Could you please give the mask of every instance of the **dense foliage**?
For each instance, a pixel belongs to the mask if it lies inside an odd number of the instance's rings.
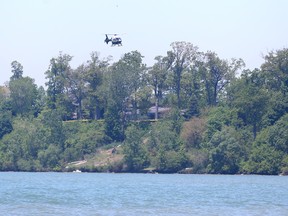
[[[234,174],[240,173],[273,175],[288,172],[288,49],[273,51],[267,54],[261,67],[253,70],[246,70],[242,59],[223,60],[216,53],[209,51],[205,53],[199,51],[198,47],[186,42],[173,42],[166,56],[156,56],[153,67],[148,67],[142,62],[143,56],[137,50],[124,54],[119,61],[112,63],[110,58],[100,59],[98,52],[91,53],[91,59],[75,69],[71,68],[70,63],[73,57],[67,54],[59,53],[58,57],[52,58],[48,69],[45,73],[47,81],[45,88],[37,86],[32,78],[23,76],[23,67],[17,60],[11,63],[11,77],[9,82],[0,88],[0,171],[62,171],[71,162],[89,159],[99,153],[99,148],[121,146],[123,156],[121,161],[106,167],[108,171],[142,172],[146,170],[164,173],[211,173]],[[94,171],[105,170],[93,167]]]

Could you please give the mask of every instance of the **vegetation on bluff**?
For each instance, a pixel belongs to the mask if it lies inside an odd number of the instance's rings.
[[[45,89],[37,86],[32,78],[23,76],[23,67],[17,60],[11,63],[12,75],[8,83],[0,88],[0,171],[67,171],[75,169],[87,171],[134,172],[154,171],[164,173],[211,173],[234,174],[241,173],[264,174],[288,174],[288,50],[284,49],[270,52],[265,57],[260,69],[246,70],[242,59],[223,60],[214,52],[200,52],[197,47],[187,42],[173,42],[166,56],[156,56],[153,67],[147,67],[142,61],[143,57],[137,50],[124,54],[120,60],[111,64],[109,58],[101,59],[96,52],[91,53],[91,59],[75,69],[70,68],[71,55],[60,53],[58,57],[51,59],[49,67],[45,73],[47,81]]]

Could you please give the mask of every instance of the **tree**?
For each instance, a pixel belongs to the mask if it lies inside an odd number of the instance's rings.
[[[202,79],[201,81],[202,76],[196,63],[196,65],[192,65],[188,70],[183,73],[182,78],[181,84],[182,88],[182,93],[181,95],[183,107],[185,107],[186,111],[185,112],[185,117],[189,119],[190,117],[195,116],[199,116],[200,112],[200,109],[204,107],[206,103],[205,99],[204,99],[203,95],[205,95],[204,89],[202,86]]]
[[[123,141],[125,137],[125,126],[126,128],[125,119],[123,113],[123,107],[119,104],[112,100],[109,100],[107,104],[107,107],[104,118],[105,126],[105,134],[110,137],[113,141]]]
[[[275,147],[270,145],[268,141],[269,139],[269,128],[268,128],[261,131],[254,141],[250,152],[248,161],[244,163],[243,169],[243,173],[244,172],[252,174],[272,175],[276,175],[280,173],[281,168],[281,164],[283,157],[283,152],[279,151],[280,150],[275,149]]]
[[[205,121],[205,130],[203,140],[203,142],[201,142],[201,147],[210,149],[213,148],[209,144],[210,141],[214,135],[216,133],[220,132],[225,127],[230,127],[230,126],[238,129],[238,126],[241,125],[241,121],[238,120],[237,111],[238,110],[229,107],[223,106],[216,106],[218,107],[213,107],[209,109],[208,113],[204,116],[206,116]]]
[[[59,147],[52,144],[53,145],[49,145],[47,149],[39,151],[38,156],[40,163],[43,168],[47,170],[53,170],[58,171],[60,166],[61,166],[60,161],[61,149],[60,151]]]
[[[37,159],[38,155],[38,152],[42,147],[46,140],[46,134],[41,133],[42,126],[41,123],[36,120],[31,118],[19,117],[15,117],[13,120],[13,131],[2,138],[2,146],[0,146],[1,152],[3,152],[5,156],[3,160],[3,170],[12,170],[35,171],[39,168]]]
[[[269,88],[276,91],[280,91],[284,94],[286,95],[288,91],[288,48],[285,48],[281,50],[272,51],[270,52],[264,57],[265,61],[261,66],[261,70],[263,71],[265,78],[265,82],[268,88]]]
[[[0,116],[0,139],[6,134],[10,133],[13,129],[11,119],[11,114],[9,112],[5,111],[6,112],[1,111]]]
[[[220,131],[216,132],[211,139],[209,144],[212,148],[210,151],[210,164],[208,168],[209,172],[213,173],[234,174],[238,173],[240,169],[240,163],[242,160],[244,153],[244,149],[240,142],[240,138],[236,130],[231,127],[225,127]]]
[[[71,101],[69,101],[67,85],[68,87],[68,81],[67,77],[70,72],[71,69],[69,63],[72,59],[72,56],[66,54],[62,55],[61,51],[58,57],[59,58],[53,58],[50,60],[50,64],[49,69],[45,72],[46,76],[46,79],[48,79],[48,82],[46,82],[47,90],[48,107],[52,109],[56,109],[61,110],[63,118],[66,119],[68,115],[72,112],[71,105],[72,105]]]
[[[180,136],[181,138],[184,142],[186,146],[186,148],[200,148],[200,144],[203,142],[205,127],[205,119],[196,117],[194,117],[188,121],[184,122],[181,132]]]
[[[130,95],[127,86],[129,85],[125,75],[126,75],[126,71],[121,68],[119,62],[113,64],[111,69],[107,75],[108,76],[106,80],[107,84],[106,96],[107,100],[107,107],[104,115],[105,127],[106,134],[111,137],[112,140],[117,141],[123,141],[125,136],[126,118],[126,112],[127,101]]]
[[[37,97],[35,103],[34,116],[37,117],[40,112],[41,114],[41,111],[45,108],[47,100],[46,96],[46,92],[44,88],[41,85],[37,90]]]
[[[144,70],[145,68],[143,63],[142,65],[142,57],[140,53],[134,50],[133,52],[126,54],[117,62],[112,65],[111,69],[107,75],[107,94],[106,98],[108,98],[107,103],[107,108],[105,113],[106,133],[109,134],[114,133],[112,140],[121,141],[125,138],[125,132],[126,124],[129,119],[136,119],[137,109],[137,94],[142,83]]]
[[[269,104],[269,95],[267,91],[260,85],[261,81],[257,78],[260,76],[256,75],[261,72],[258,70],[251,71],[253,72],[247,71],[242,76],[242,78],[237,80],[229,90],[228,95],[231,107],[237,109],[238,114],[239,118],[243,121],[244,125],[251,125],[253,133],[255,140],[257,132],[261,129],[263,123],[262,120],[263,116],[267,113],[267,104]]]
[[[46,133],[45,132],[45,136],[47,139],[46,143],[45,141],[46,146],[45,149],[50,145],[52,144],[56,146],[60,149],[61,152],[63,152],[65,147],[65,140],[66,138],[61,117],[61,115],[60,111],[56,110],[52,110],[48,109],[49,110],[43,110],[39,116],[39,118],[41,122],[45,127]]]
[[[145,64],[142,63],[142,59],[143,57],[140,52],[136,51],[132,51],[132,52],[124,54],[124,57],[120,59],[119,63],[122,71],[124,70],[126,75],[125,79],[127,79],[128,83],[127,88],[127,92],[129,95],[129,99],[128,99],[132,106],[132,119],[137,119],[137,111],[139,98],[139,94],[138,94],[141,87],[142,87],[146,80],[145,76],[146,68]]]
[[[175,173],[186,168],[187,163],[188,165],[188,160],[186,156],[184,151],[163,151],[160,147],[159,153],[156,158],[157,161],[156,166],[156,170],[157,172],[168,173]]]
[[[215,106],[219,99],[219,95],[221,92],[225,92],[225,88],[235,77],[236,71],[240,69],[245,65],[242,59],[232,59],[232,62],[230,63],[226,60],[222,60],[218,57],[216,53],[209,51],[203,55],[204,60],[202,64],[200,64],[200,72],[202,75],[203,80],[205,84],[206,95],[207,99],[207,103],[210,107],[210,105]]]
[[[33,79],[29,77],[25,77],[23,78],[15,79],[10,81],[9,84],[10,93],[11,105],[13,115],[17,115],[18,114],[22,115],[27,114],[27,115],[32,114],[36,111],[36,101],[38,96],[37,85],[35,84]]]
[[[181,100],[180,96],[181,90],[181,84],[182,74],[197,58],[198,54],[197,49],[198,51],[198,47],[192,45],[191,43],[181,41],[183,42],[174,42],[171,44],[172,50],[167,52],[167,57],[164,58],[167,62],[168,68],[172,71],[173,75],[173,81],[174,87],[173,85],[177,98],[177,105],[179,109],[181,106]]]
[[[13,129],[12,123],[11,112],[7,111],[9,110],[4,110],[0,109],[0,139],[6,134],[10,133]]]
[[[279,119],[288,112],[288,96],[287,98],[288,90],[288,49],[286,48],[281,50],[271,51],[264,57],[265,61],[261,66],[261,83],[263,87],[269,91],[270,95],[271,103],[269,103],[269,108],[266,120],[268,125],[272,125]]]
[[[68,84],[68,94],[69,98],[72,103],[76,108],[75,111],[77,115],[77,119],[82,119],[83,117],[83,101],[86,96],[87,92],[87,86],[85,81],[84,78],[86,71],[86,67],[82,64],[75,70],[71,70],[71,72],[67,77],[69,83]]]
[[[285,153],[286,154],[288,154],[288,114],[286,114],[276,122],[274,126],[269,127],[269,132],[268,143],[276,149]]]
[[[132,125],[127,129],[126,134],[126,138],[124,146],[124,161],[127,166],[128,171],[133,171],[131,172],[140,171],[144,168],[149,164],[147,153],[143,145],[143,132],[136,127],[137,126]]]
[[[154,58],[157,61],[153,66],[148,72],[148,80],[153,89],[155,100],[155,104],[156,110],[155,115],[155,119],[158,119],[158,110],[160,99],[162,98],[163,92],[165,88],[165,83],[167,76],[167,66],[165,62],[164,61],[162,56],[158,56]]]
[[[16,80],[22,78],[23,72],[23,66],[21,65],[22,64],[16,61],[14,61],[11,63],[12,71],[13,74],[10,79],[12,82],[12,80]]]
[[[96,52],[92,52],[91,55],[91,59],[87,62],[86,69],[84,76],[84,80],[86,81],[88,85],[87,94],[87,109],[89,110],[89,114],[92,119],[98,119],[103,118],[103,113],[105,100],[104,91],[105,86],[104,85],[104,76],[108,69],[110,58],[109,56],[107,59],[100,60],[99,58],[99,54]]]
[[[6,91],[8,91],[8,88],[4,87],[0,87],[0,139],[6,134],[10,133],[13,129],[12,124],[12,119],[11,104],[9,99],[8,98]]]
[[[97,148],[101,147],[106,144],[112,141],[105,135],[104,130],[103,123],[100,121],[93,121],[89,122],[81,121],[73,121],[63,125],[64,133],[66,137],[65,142],[65,149],[63,153],[64,158],[65,162],[69,162],[79,160],[83,160],[86,155],[93,154],[97,151]]]
[[[175,150],[179,150],[179,146],[180,140],[179,142],[179,137],[175,130],[173,130],[173,125],[172,121],[167,120],[165,119],[166,120],[156,122],[156,123],[152,125],[151,130],[149,133],[149,140],[148,145],[149,151],[154,152],[156,153],[160,148],[160,147],[165,151]]]
[[[179,134],[177,131],[179,126],[175,126],[175,118],[167,119],[161,121],[155,122],[151,127],[148,134],[147,143],[145,142],[150,153],[151,166],[155,168],[158,172],[164,172],[169,173],[178,171],[185,168],[188,163],[188,160],[186,156],[186,151],[185,147],[179,138]]]

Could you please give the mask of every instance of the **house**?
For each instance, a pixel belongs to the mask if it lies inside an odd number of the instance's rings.
[[[171,109],[172,108],[166,107],[158,107],[158,118],[162,118],[164,115],[168,114]],[[156,106],[153,106],[149,108],[147,113],[148,117],[148,118],[153,119],[155,118],[156,110]]]

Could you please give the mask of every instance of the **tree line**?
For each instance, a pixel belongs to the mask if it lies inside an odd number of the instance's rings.
[[[117,62],[112,62],[111,57],[101,59],[99,53],[92,52],[88,61],[74,69],[69,65],[73,57],[60,52],[58,56],[51,59],[48,69],[45,73],[46,79],[46,88],[38,87],[32,78],[23,76],[23,66],[17,61],[11,62],[12,74],[8,83],[0,88],[0,170],[12,170],[37,171],[60,170],[69,162],[83,159],[97,153],[97,148],[122,144],[124,157],[120,164],[111,165],[112,171],[126,171],[137,172],[150,168],[158,172],[211,173],[233,174],[240,173],[267,174],[288,173],[288,96],[288,49],[272,51],[267,54],[261,67],[253,70],[247,70],[242,59],[222,59],[213,51],[201,52],[198,47],[188,42],[173,42],[166,56],[156,56],[154,66],[148,67],[143,62],[143,57],[139,51],[126,52]],[[166,108],[166,112],[160,113],[161,108]],[[148,121],[151,117],[156,121]],[[150,110],[154,106],[154,113]]]

